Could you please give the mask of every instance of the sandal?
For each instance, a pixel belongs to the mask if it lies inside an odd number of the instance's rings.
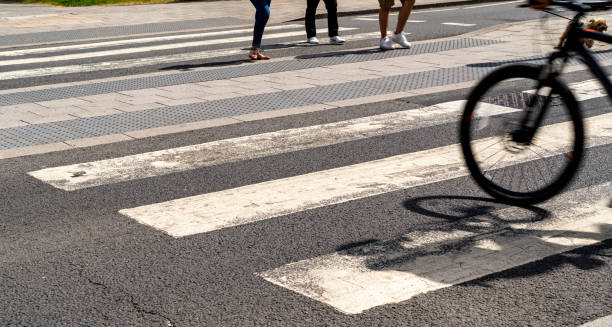
[[[252,47],[250,51],[249,55],[248,55],[251,60],[258,60],[258,55],[259,53],[257,48],[256,47]]]
[[[257,55],[257,59],[260,60],[269,60],[270,58],[271,57],[267,56],[260,52],[258,52]]]
[[[249,58],[252,60],[266,60],[270,59],[270,57],[265,55],[259,51],[260,50],[256,47],[252,47],[249,54]]]

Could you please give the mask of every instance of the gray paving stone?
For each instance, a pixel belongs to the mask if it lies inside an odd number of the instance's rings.
[[[180,73],[167,75],[142,77],[115,81],[101,82],[84,85],[79,85],[31,91],[0,94],[0,106],[73,98],[86,97],[88,101],[90,96],[101,95],[100,101],[107,101],[103,95],[114,93],[165,87],[189,83],[194,83],[281,72],[297,70],[349,63],[353,63],[390,58],[438,52],[454,49],[477,47],[499,43],[501,41],[466,38],[464,39],[455,39],[416,44],[412,49],[406,50],[400,49],[393,51],[343,54],[336,56],[322,56],[314,55],[301,57],[293,60],[277,61],[259,64]]]

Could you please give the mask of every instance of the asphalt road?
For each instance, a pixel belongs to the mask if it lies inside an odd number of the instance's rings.
[[[267,121],[104,146],[2,161],[2,185],[1,234],[3,291],[0,299],[5,325],[104,325],[108,324],[163,325],[170,321],[173,326],[200,325],[323,325],[346,326],[397,325],[575,325],[610,314],[611,242],[607,242],[554,256],[395,304],[375,308],[358,315],[345,315],[325,305],[266,282],[255,273],[365,242],[391,239],[414,230],[435,230],[474,216],[492,217],[507,206],[495,203],[475,186],[469,176],[279,217],[259,222],[177,239],[135,222],[118,213],[120,209],[212,192],[386,157],[456,143],[456,124],[451,124],[304,151],[206,168],[72,192],[59,191],[28,176],[27,172],[43,168],[138,153],[286,128],[311,125],[460,98],[463,89],[451,94],[441,94],[426,98],[411,98],[298,117],[272,119]],[[609,165],[612,147],[602,146],[591,150],[579,177],[568,191],[612,181]],[[553,213],[564,204],[552,202],[543,211]],[[526,210],[528,218],[535,214]]]
[[[612,177],[610,144],[590,147],[580,173],[564,194],[536,208],[515,208],[497,203],[479,189],[468,175],[297,212],[184,237],[174,237],[120,214],[120,210],[298,176],[451,145],[457,143],[457,122],[445,123],[362,139],[110,184],[68,192],[56,188],[27,174],[36,170],[284,130],[415,109],[464,99],[469,89],[461,88],[451,91],[200,130],[39,155],[0,160],[0,321],[6,326],[47,326],[51,325],[90,326],[115,325],[144,326],[566,326],[575,326],[612,314],[612,240],[578,248],[390,304],[373,307],[358,314],[348,314],[322,302],[267,281],[259,274],[299,261],[358,248],[364,245],[387,242],[411,233],[459,232],[473,230],[472,220],[495,221],[509,216],[507,223],[552,221],[578,204],[605,199]],[[410,40],[426,40],[460,34],[501,23],[531,19],[537,15],[508,4],[484,7],[416,12],[411,18],[428,22],[408,26]],[[2,89],[148,73],[183,65],[183,69],[242,62],[244,53],[222,57],[86,73],[72,73],[0,81]],[[329,45],[313,47],[301,45],[298,37],[274,40],[294,44],[265,50],[274,58],[328,53],[376,46],[376,37],[352,42],[341,48]],[[376,32],[378,22],[364,17],[342,17],[341,26],[358,28],[346,34]],[[610,108],[606,98],[597,98],[584,101],[585,117],[597,117]],[[451,255],[465,248],[465,242],[440,243],[437,255]],[[567,82],[578,82],[593,78],[582,70],[563,76]],[[0,66],[0,72],[42,66],[32,65]],[[478,234],[497,233],[499,225],[481,228]],[[439,240],[432,238],[420,250],[429,251]],[[107,60],[137,58],[139,54],[103,58]],[[96,61],[84,58],[69,62],[78,65]],[[445,22],[477,24],[473,26],[441,25]],[[173,49],[159,51],[156,55],[177,54]],[[525,163],[535,168],[547,160]],[[53,62],[48,67],[61,66],[66,62]],[[212,46],[206,50],[219,50],[222,46]],[[201,47],[181,51],[203,51]],[[415,260],[412,253],[405,261]],[[519,84],[509,88],[522,90]]]

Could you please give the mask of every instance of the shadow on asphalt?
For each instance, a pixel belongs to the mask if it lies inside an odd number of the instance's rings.
[[[540,57],[532,57],[520,59],[503,61],[495,62],[485,62],[470,64],[465,65],[468,67],[482,68],[485,67],[495,67],[502,66],[510,64],[522,63],[527,62],[527,63],[545,59],[548,57],[542,56]]]
[[[507,237],[526,235],[535,235],[528,247],[551,246],[541,237],[557,235],[561,232],[566,232],[574,238],[585,239],[597,239],[598,233],[526,228],[518,227],[512,228],[508,224],[523,224],[543,221],[553,216],[548,210],[536,207],[510,207],[489,198],[462,196],[428,196],[406,200],[403,204],[406,209],[421,215],[443,219],[449,222],[432,228],[416,229],[398,238],[386,241],[371,239],[342,245],[336,249],[341,255],[360,256],[364,258],[365,267],[371,270],[378,271],[392,270],[418,274],[419,267],[409,264],[420,257],[441,255],[475,247],[482,241],[500,235]],[[612,240],[601,243],[576,249],[568,246],[566,253],[562,253],[496,273],[489,279],[500,278],[517,278],[545,273],[565,264],[571,264],[580,269],[585,270],[595,269],[604,266],[606,262],[593,257],[611,249]],[[518,210],[519,214],[503,215],[501,209]],[[443,241],[427,242],[427,237],[440,238]],[[497,250],[483,250],[494,256]],[[477,284],[490,277],[478,278]],[[442,280],[434,282],[446,282]]]
[[[406,209],[422,215],[453,221],[472,218],[478,216],[484,216],[498,221],[502,220],[493,213],[497,210],[508,207],[492,198],[488,198],[465,196],[429,196],[410,199],[405,201],[403,205]],[[525,218],[511,221],[513,223],[524,223],[540,221],[549,217],[551,212],[534,206],[523,207],[534,216],[530,218]],[[467,202],[463,205],[460,203]]]
[[[511,64],[527,62],[538,63],[537,61],[542,61],[548,59],[548,56],[539,56],[537,57],[531,57],[519,59],[503,61],[495,62],[485,62],[470,64],[465,65],[468,67],[496,67]],[[600,50],[598,51],[592,51],[591,54],[601,54],[608,53],[612,52],[612,50]],[[539,62],[542,63],[544,62]]]
[[[373,48],[371,49],[352,50],[348,50],[333,52],[327,52],[318,54],[314,54],[302,55],[296,56],[297,59],[305,59],[322,58],[337,57],[341,57],[349,55],[359,55],[377,53],[385,51],[378,48]],[[401,50],[400,48],[396,50]]]
[[[242,60],[235,60],[215,62],[196,64],[177,65],[173,66],[159,68],[163,71],[178,70],[187,71],[193,69],[208,67],[227,66],[235,65],[239,65],[246,62],[250,62],[250,59],[246,59]]]

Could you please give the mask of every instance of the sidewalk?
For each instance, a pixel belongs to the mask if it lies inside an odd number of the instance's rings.
[[[55,7],[51,6],[8,3],[0,3],[0,35],[6,35],[115,26],[134,25],[167,22],[228,18],[242,25],[252,24],[254,9],[247,1],[219,1],[217,2],[193,2],[147,5],[84,7]],[[286,22],[303,18],[307,0],[272,0],[270,23]],[[378,4],[376,0],[338,0],[340,16],[352,13],[369,13],[378,11]],[[416,0],[415,9],[429,8],[455,4],[469,4],[489,2],[498,2],[503,0]],[[326,15],[325,6],[321,3],[318,9],[318,15]],[[401,1],[396,0],[396,7]]]

